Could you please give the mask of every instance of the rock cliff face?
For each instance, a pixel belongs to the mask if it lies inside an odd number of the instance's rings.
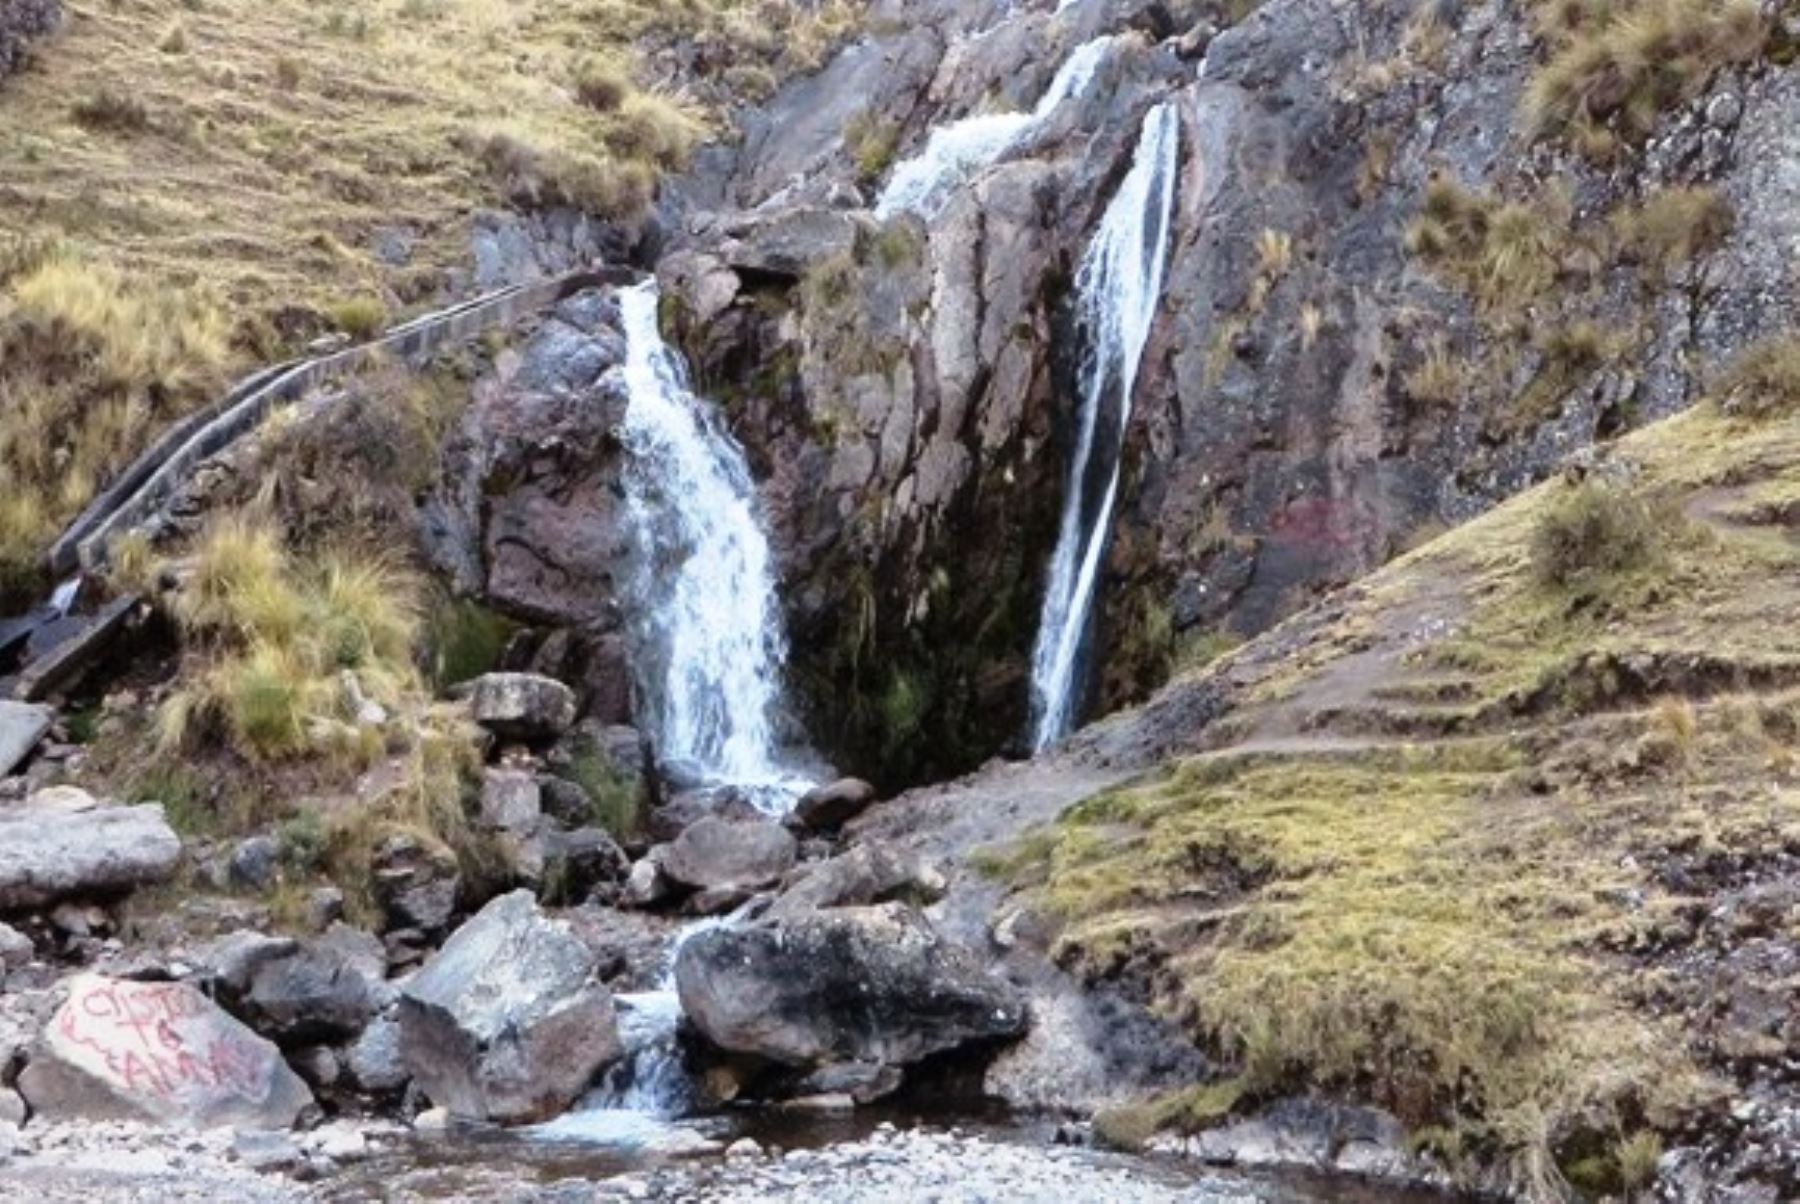
[[[1549,472],[1570,452],[1691,401],[1697,373],[1762,335],[1793,303],[1796,77],[1773,65],[1788,37],[1771,8],[1766,52],[1723,67],[1657,115],[1651,134],[1578,154],[1565,138],[1533,140],[1518,117],[1527,80],[1550,52],[1526,4],[1458,3],[1425,9],[1277,0],[1211,39],[1225,15],[1202,6],[1085,3],[1056,14],[897,4],[870,36],[745,120],[742,147],[714,155],[667,206],[672,250],[660,263],[674,329],[756,463],[781,551],[799,675],[817,736],[846,763],[904,781],[960,768],[1014,740],[1024,723],[1026,668],[1072,433],[1070,276],[1152,102],[1175,97],[1184,116],[1184,175],[1168,287],[1136,394],[1123,500],[1103,588],[1101,704],[1140,698],[1190,648],[1260,632],[1323,588],[1366,572],[1423,533],[1465,519]],[[1072,49],[1101,33],[1113,36],[1094,83],[974,177],[928,222],[870,212],[890,162],[919,151],[933,128],[970,113],[1030,108]],[[1683,203],[1694,228],[1669,241],[1669,212]]]

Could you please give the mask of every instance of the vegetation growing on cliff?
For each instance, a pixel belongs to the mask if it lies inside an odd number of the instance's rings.
[[[1640,1181],[1654,1135],[1712,1099],[1706,1040],[1654,1002],[1683,889],[1657,867],[1688,856],[1741,865],[1790,847],[1800,822],[1793,772],[1800,746],[1800,649],[1791,628],[1799,554],[1782,514],[1759,503],[1800,483],[1800,431],[1754,402],[1733,418],[1713,404],[1621,441],[1605,468],[1577,485],[1555,480],[1407,556],[1356,589],[1345,607],[1265,664],[1234,655],[1223,672],[1254,683],[1221,748],[1089,802],[991,863],[1063,921],[1059,958],[1088,976],[1138,990],[1226,1057],[1234,1069],[1229,1108],[1305,1084],[1325,1083],[1391,1109],[1450,1161],[1510,1157],[1521,1190],[1548,1199],[1568,1177],[1595,1191]],[[1118,1118],[1124,1132],[1151,1122],[1209,1123],[1219,1108],[1186,1109],[1185,1094]],[[1760,374],[1775,352],[1760,351],[1725,376],[1758,398],[1780,397],[1786,373]]]

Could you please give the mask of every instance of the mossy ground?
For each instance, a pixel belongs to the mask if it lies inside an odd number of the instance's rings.
[[[1795,777],[1800,671],[1800,540],[1779,504],[1800,480],[1800,423],[1726,418],[1711,404],[1620,441],[1597,483],[1550,482],[1389,566],[1332,606],[1231,654],[1188,684],[1228,675],[1243,683],[1238,706],[1205,752],[1075,807],[1060,822],[985,860],[1063,921],[1058,958],[1089,977],[1133,984],[1233,1067],[1233,1103],[1314,1084],[1384,1105],[1450,1160],[1510,1163],[1522,1191],[1552,1196],[1569,1175],[1638,1174],[1651,1135],[1712,1098],[1714,1072],[1683,1019],[1646,1005],[1642,981],[1655,967],[1620,951],[1655,947],[1654,928],[1680,901],[1655,867],[1697,849],[1742,859],[1800,841],[1800,784]],[[1643,555],[1593,557],[1593,573],[1546,574],[1534,546],[1584,489],[1660,516]],[[1187,1123],[1179,1096],[1127,1123]]]

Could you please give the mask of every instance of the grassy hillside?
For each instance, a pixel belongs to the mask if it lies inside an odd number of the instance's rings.
[[[119,0],[70,5],[63,35],[41,47],[35,68],[0,85],[0,594],[21,583],[48,536],[170,416],[193,406],[231,373],[334,329],[367,336],[399,312],[441,299],[468,261],[468,213],[477,206],[569,204],[629,224],[651,201],[658,173],[681,165],[697,141],[724,128],[723,111],[736,99],[763,94],[781,73],[813,65],[851,26],[855,5],[845,0],[815,6],[780,0],[394,0],[365,4],[288,0]],[[696,49],[692,81],[662,52],[677,39]]]
[[[1132,985],[1226,1059],[1232,1078],[1110,1118],[1117,1134],[1210,1122],[1259,1098],[1320,1084],[1392,1109],[1450,1161],[1508,1159],[1522,1186],[1540,1197],[1558,1193],[1565,1177],[1591,1190],[1617,1190],[1643,1179],[1662,1137],[1712,1100],[1721,1074],[1787,1055],[1779,1036],[1736,1031],[1707,1007],[1714,964],[1693,956],[1703,917],[1800,845],[1800,353],[1791,342],[1755,351],[1719,385],[1719,400],[1618,442],[1599,463],[1525,494],[1172,688],[1226,687],[1239,702],[1196,752],[1148,779],[1089,801],[992,862],[1063,924],[1057,957],[1086,976]],[[1788,917],[1763,934],[1791,946],[1800,936]]]

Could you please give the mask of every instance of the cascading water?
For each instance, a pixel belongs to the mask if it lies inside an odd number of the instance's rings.
[[[1053,557],[1033,659],[1034,748],[1041,749],[1068,735],[1077,718],[1083,679],[1082,664],[1102,557],[1108,540],[1119,484],[1121,452],[1142,353],[1161,294],[1178,168],[1180,123],[1175,107],[1165,102],[1150,110],[1145,119],[1130,170],[1109,205],[1079,267],[1076,282],[1080,355],[1076,372],[1080,390],[1077,439],[1070,466],[1058,542]]]
[[[876,215],[884,220],[910,210],[928,221],[942,210],[958,187],[981,168],[993,163],[1047,120],[1064,101],[1085,92],[1113,39],[1102,37],[1079,46],[1064,63],[1032,111],[977,115],[938,128],[931,133],[921,154],[898,164],[877,202]]]
[[[769,544],[758,522],[753,484],[742,450],[687,384],[685,366],[659,335],[656,285],[650,282],[619,292],[627,349],[625,376],[629,397],[621,438],[629,455],[624,486],[638,551],[633,577],[635,656],[646,726],[660,761],[701,785],[733,787],[767,811],[784,811],[812,782],[785,762],[777,739],[786,644],[781,625]]]

